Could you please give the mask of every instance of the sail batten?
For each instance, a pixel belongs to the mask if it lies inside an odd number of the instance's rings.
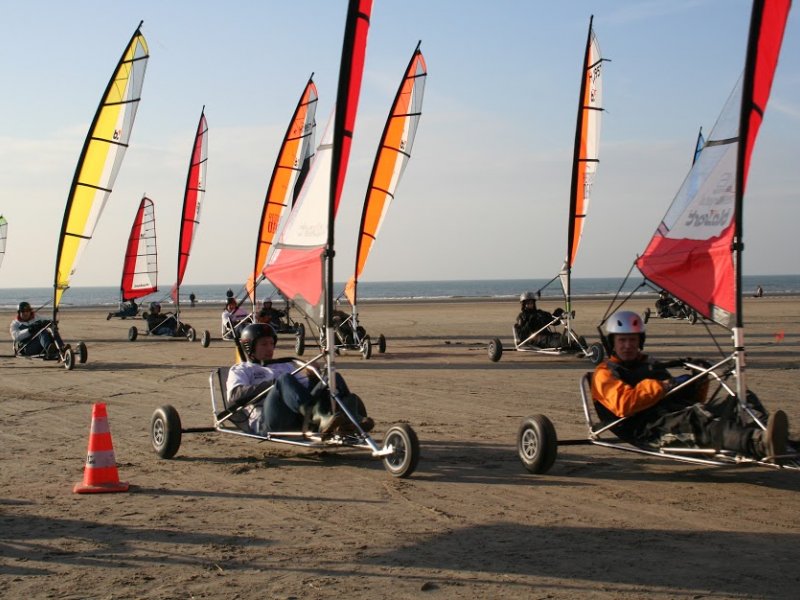
[[[54,280],[54,295],[53,310],[55,319],[62,294],[69,286],[70,278],[74,275],[80,254],[92,236],[112,189],[128,146],[140,98],[149,54],[146,41],[140,30],[140,23],[119,60],[116,68],[106,87],[84,142],[78,161],[65,208],[56,257]]]

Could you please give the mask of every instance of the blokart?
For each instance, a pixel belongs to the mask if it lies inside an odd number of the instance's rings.
[[[289,304],[287,300],[287,309],[283,311],[273,311],[274,315],[270,315],[269,324],[277,334],[292,334],[295,338],[295,350],[299,357],[305,352],[305,325],[291,317],[289,309]],[[249,324],[258,322],[256,318],[256,313],[252,312],[234,324],[230,319],[226,319],[222,326],[221,337],[222,341],[234,341],[241,330]],[[201,337],[201,343],[204,348],[208,348],[212,339],[207,330]]]
[[[646,308],[642,316],[645,323],[654,316],[664,319],[671,319],[686,320],[693,324],[697,322],[699,318],[698,313],[685,303],[671,296],[664,291],[662,291],[655,303],[655,311],[651,311],[649,307]]]
[[[337,354],[350,351],[359,352],[364,359],[370,359],[375,346],[363,326],[359,324],[355,307],[350,315],[342,311],[336,310],[333,314],[334,350]],[[386,337],[381,333],[377,340],[377,348],[379,353],[386,353]],[[319,347],[325,347],[325,331],[323,327],[318,330]],[[297,343],[294,350],[298,356],[302,356],[304,352],[304,345]]]
[[[156,453],[162,458],[168,459],[174,457],[179,450],[184,434],[193,433],[216,432],[253,438],[259,440],[287,444],[321,450],[333,448],[355,448],[369,451],[372,456],[382,460],[385,468],[392,476],[401,478],[410,476],[417,466],[420,454],[419,442],[413,429],[406,423],[396,424],[388,429],[380,446],[361,426],[354,411],[347,407],[336,394],[330,394],[331,399],[347,417],[350,423],[349,431],[335,432],[329,435],[323,435],[314,430],[281,432],[270,432],[264,435],[250,433],[247,421],[249,407],[263,398],[267,391],[242,405],[233,405],[227,402],[226,387],[228,368],[219,368],[209,375],[212,415],[212,426],[183,428],[181,419],[176,409],[170,405],[161,406],[153,413],[150,429],[152,445]],[[297,371],[304,369],[310,370],[319,380],[327,382],[325,370],[318,371],[312,362],[305,362],[295,359],[276,359],[294,361]],[[358,415],[366,417],[366,409],[362,404],[358,408]]]
[[[161,337],[184,338],[193,343],[197,338],[197,333],[195,329],[187,323],[180,320],[179,314],[168,311],[163,314],[164,319],[152,328],[148,326],[140,332],[136,326],[131,326],[128,331],[128,340],[132,342],[136,341],[140,335]],[[155,333],[164,326],[168,326],[173,329],[173,334],[159,333]],[[203,340],[210,339],[210,333],[206,330],[202,335]],[[144,311],[142,317],[146,322],[149,314]],[[206,347],[207,343],[203,342]]]
[[[32,358],[47,360],[57,360],[68,370],[72,370],[75,365],[76,358],[81,365],[88,361],[88,351],[85,343],[81,341],[77,343],[74,350],[70,345],[63,342],[53,321],[49,320],[40,320],[34,322],[29,329],[32,333],[31,337],[23,344],[12,344],[15,357]],[[39,342],[46,331],[53,340],[54,352]],[[33,344],[40,347],[40,351],[30,354],[26,354],[26,348],[33,348]]]
[[[574,316],[574,310],[570,314],[558,307],[552,314],[552,319],[522,339],[516,327],[512,327],[513,343],[512,351],[536,353],[550,355],[574,354],[579,357],[589,359],[592,364],[597,365],[604,359],[604,350],[602,344],[597,342],[590,345],[583,336],[578,336],[571,326],[571,320]],[[487,350],[489,358],[492,362],[497,362],[501,359],[504,349],[502,342],[499,338],[493,338],[489,343]]]

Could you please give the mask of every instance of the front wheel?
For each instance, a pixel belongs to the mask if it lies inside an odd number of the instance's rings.
[[[152,416],[150,429],[152,445],[155,451],[161,458],[169,459],[175,456],[181,444],[181,423],[179,415],[176,409],[170,405],[165,405],[156,409]]]
[[[304,328],[301,323],[298,327],[295,339],[295,345],[294,349],[297,356],[303,356],[305,349],[305,343]]]
[[[385,353],[386,349],[386,339],[384,335],[380,333],[378,340],[378,350],[381,354]]]
[[[557,438],[555,429],[551,421],[544,415],[538,414],[524,419],[519,429],[517,437],[517,445],[518,455],[524,466],[529,472],[537,474],[544,474],[551,468],[557,456]]]
[[[88,359],[88,351],[85,343],[81,341],[77,343],[78,360],[80,364],[85,364]]]
[[[643,317],[644,324],[648,323],[649,319],[651,315],[651,311],[649,307],[645,309]]]
[[[419,460],[420,454],[419,442],[415,432],[408,424],[398,424],[391,427],[387,432],[384,439],[383,448],[392,448],[392,453],[383,458],[384,467],[394,477],[402,478],[410,476],[416,468]]]
[[[205,330],[202,335],[201,338],[201,346],[204,348],[208,348],[210,344],[211,338],[210,332],[207,330]]]
[[[604,348],[601,343],[597,342],[591,345],[588,349],[586,355],[590,361],[592,365],[597,365],[601,363],[605,355]]]
[[[132,342],[136,340],[138,336],[138,329],[134,326],[133,326],[129,328],[128,335],[128,340]]]
[[[361,345],[361,353],[363,358],[367,360],[371,358],[372,352],[372,344],[369,336],[367,334],[363,339]]]
[[[66,370],[72,370],[75,365],[75,356],[74,352],[71,347],[67,346],[64,351],[63,356],[63,360],[64,366]]]
[[[503,348],[502,344],[499,338],[494,338],[489,342],[488,349],[488,353],[489,359],[493,362],[498,362],[502,356]]]

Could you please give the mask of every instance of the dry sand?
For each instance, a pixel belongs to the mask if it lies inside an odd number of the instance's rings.
[[[366,361],[353,352],[336,361],[353,389],[364,398],[376,423],[377,440],[392,422],[409,422],[423,445],[419,469],[409,480],[394,479],[364,451],[314,452],[216,433],[186,434],[175,460],[159,460],[149,445],[151,412],[162,403],[175,405],[186,427],[211,424],[207,374],[233,360],[232,344],[218,340],[219,310],[191,308],[183,316],[199,330],[209,329],[216,338],[208,350],[184,340],[142,338],[131,344],[125,336],[131,321],[107,320],[102,310],[64,310],[60,321],[65,342],[86,341],[90,360],[69,373],[54,363],[10,357],[7,334],[3,336],[0,454],[0,596],[4,598],[643,598],[796,598],[800,584],[800,474],[761,468],[704,468],[587,446],[563,446],[551,472],[539,477],[524,472],[515,452],[516,431],[523,416],[541,412],[551,417],[561,439],[584,437],[577,382],[591,364],[573,356],[553,357],[507,352],[498,364],[487,360],[486,343],[496,335],[508,342],[517,304],[510,301],[363,305],[362,321],[373,337],[385,333],[389,350]],[[770,408],[785,407],[796,432],[800,429],[800,299],[764,298],[746,302],[749,383]],[[132,485],[127,494],[74,495],[71,487],[83,477],[92,403],[106,402],[120,477]],[[701,325],[654,319],[649,323],[649,350],[665,358],[713,352]],[[578,301],[576,329],[592,340],[606,302]],[[282,342],[279,355],[291,353],[291,339]],[[639,300],[631,308],[642,310],[651,301]]]

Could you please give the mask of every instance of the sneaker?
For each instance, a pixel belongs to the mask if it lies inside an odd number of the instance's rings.
[[[374,420],[370,417],[367,416],[362,418],[359,424],[362,430],[366,433],[370,432],[375,426]]]
[[[318,427],[320,434],[327,434],[339,432],[349,421],[344,413],[338,412],[337,413],[325,415],[320,418]]]
[[[111,319],[113,315],[112,313],[108,313],[107,316],[107,320],[110,320]]]
[[[50,343],[45,352],[45,360],[54,360],[59,358],[59,353],[55,343]]]
[[[787,450],[788,430],[788,419],[784,411],[778,410],[770,415],[765,434],[765,444],[767,452],[767,457],[774,462],[779,464],[784,460],[780,457],[786,454]]]

